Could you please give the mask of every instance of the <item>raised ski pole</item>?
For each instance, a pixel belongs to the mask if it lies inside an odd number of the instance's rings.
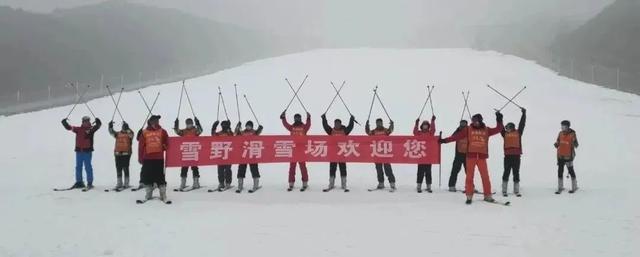
[[[247,94],[243,95],[250,110],[253,116],[256,121],[257,124],[260,125],[260,122],[259,122],[257,117],[246,95]]]
[[[160,94],[160,92],[158,92],[153,102],[151,107],[149,109],[148,107],[148,112],[142,124],[141,131],[144,127],[144,126],[147,122],[147,121],[152,113],[153,110],[156,104]],[[146,99],[145,101],[144,101],[146,106]],[[140,94],[141,96],[142,97],[142,94]],[[144,100],[144,96],[143,98]]]
[[[375,100],[375,98],[378,86],[376,84],[376,86],[373,91],[374,93],[372,97],[372,99],[369,112],[367,120],[368,122],[370,119],[370,115],[371,117],[372,110]]]
[[[438,163],[439,169],[438,179],[439,181],[439,188],[441,188],[441,175],[442,169],[441,162],[442,164],[441,158],[441,154],[439,154],[439,165]],[[439,139],[443,138],[442,137],[442,131],[440,131],[439,134]]]
[[[184,80],[183,82],[183,88],[185,95],[187,98],[192,114],[192,116],[195,118],[196,117],[192,103],[190,99],[190,96],[187,89],[186,90],[186,86],[184,84]]]
[[[433,96],[432,98],[431,91],[433,91],[435,87],[436,86],[432,86],[431,88],[429,100],[431,109],[432,116],[434,116],[434,112],[433,101],[432,102]]]
[[[465,104],[464,104],[460,120],[462,120],[464,116],[465,111],[467,111],[469,118],[471,118],[471,114],[468,107],[468,100],[470,95],[470,91],[469,90],[465,96],[464,90],[462,93]]]
[[[221,92],[221,88],[219,87],[218,86],[219,90],[220,97],[222,104],[226,119],[229,120],[228,113],[226,108],[226,104],[225,103],[224,98]]]
[[[346,103],[342,97],[339,90],[338,91],[333,83],[331,83],[332,86],[335,91],[336,89],[337,94],[343,105],[348,112],[350,116],[354,116],[353,115],[350,111]],[[354,118],[354,122],[359,125],[361,124]],[[343,81],[343,86],[345,82],[346,84],[346,81]]]
[[[176,119],[179,119],[181,111],[182,102],[184,91],[184,80],[183,83],[181,87],[181,93],[180,95],[178,109]]]
[[[428,101],[430,100],[432,92],[432,89],[430,89],[430,86],[427,86],[428,94],[426,99],[421,109],[420,113],[418,117],[420,119],[422,115]]]
[[[296,91],[295,89],[295,93],[294,95],[289,102],[284,111],[285,112],[287,111],[294,100],[298,93],[301,89],[308,77],[308,75],[306,75],[302,82],[297,89]],[[288,79],[284,79],[287,81],[288,83]]]
[[[384,111],[389,120],[391,120],[390,115],[389,115],[387,110],[380,98],[379,95],[378,93],[377,95],[377,90],[375,94],[375,95]]]
[[[241,122],[241,117],[239,105],[238,94],[237,88],[237,84],[234,84],[235,95],[237,111],[238,119],[239,122]]]
[[[84,104],[94,119],[95,121],[96,117],[94,113],[88,104],[88,103],[85,102]]]
[[[500,111],[501,111],[507,106],[511,103],[513,103],[513,100],[523,92],[527,87],[525,85],[521,90],[516,93],[512,98],[499,109],[497,110]]]
[[[107,85],[106,87],[111,99],[115,106],[114,112],[113,112],[111,120],[112,122],[114,119],[117,111],[122,121],[124,121],[124,119],[118,107],[120,102],[121,98],[124,88],[121,88],[121,90],[117,101],[115,101],[115,98],[114,98],[109,86]]]
[[[88,85],[84,92],[79,97],[76,101],[74,105],[66,117],[67,120],[69,117],[75,109],[80,102],[81,102],[83,98],[86,94],[87,93],[90,86],[91,85]],[[77,93],[77,89],[75,88],[73,83],[71,83],[71,87],[75,89],[76,89],[76,95]]]
[[[217,112],[216,120],[218,120],[219,122],[220,110],[220,102],[221,94],[219,91],[218,97]]]
[[[141,98],[144,104],[147,109],[148,112],[151,112],[151,109],[148,104],[146,100],[141,92],[142,91],[137,90],[139,91],[137,91]]]
[[[291,84],[287,78],[285,78],[285,80],[287,83],[290,89],[294,92],[294,96],[298,101],[306,113],[308,113],[308,111],[301,100],[298,95],[298,91],[294,90],[293,86]]]
[[[516,103],[511,101],[510,99],[500,92],[491,86],[487,84],[487,88],[488,87],[501,96],[507,100],[509,100],[509,102],[514,104],[515,105],[520,108],[524,108],[522,107]]]
[[[333,104],[337,98],[340,92],[344,86],[346,82],[347,81],[343,81],[342,85],[341,86],[337,91],[337,92],[334,96],[332,100],[323,114],[326,114],[330,109]],[[330,82],[332,86],[334,85],[333,83],[332,81]],[[334,86],[334,90],[335,90],[335,86]]]

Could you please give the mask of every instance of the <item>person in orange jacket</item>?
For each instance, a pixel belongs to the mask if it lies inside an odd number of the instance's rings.
[[[432,181],[432,174],[431,170],[432,166],[431,164],[418,164],[417,169],[417,192],[422,194],[422,187],[421,187],[423,180],[426,180],[426,192],[432,193],[431,187]],[[423,135],[434,136],[436,128],[435,123],[436,117],[432,116],[430,124],[426,119],[419,126],[420,119],[416,119],[413,130],[413,135],[416,136],[425,136]]]
[[[188,118],[185,120],[186,128],[180,129],[179,125],[179,121],[177,118],[174,123],[174,131],[178,136],[183,137],[198,137],[203,133],[203,129],[197,117],[194,117],[194,119]],[[190,190],[196,189],[200,188],[199,178],[200,178],[199,170],[199,166],[193,166],[191,167],[193,179],[193,184]],[[186,182],[188,174],[189,167],[181,167],[181,171],[180,175],[181,181],[180,187],[176,190],[180,191],[184,191],[186,188]],[[195,118],[195,124],[193,123]]]
[[[526,120],[526,109],[521,108],[522,113],[517,130],[514,123],[509,122],[501,132],[504,139],[504,172],[502,178],[502,193],[504,197],[508,196],[507,192],[508,190],[508,182],[511,171],[513,171],[513,183],[514,181],[513,192],[517,197],[521,197],[519,184],[520,180],[520,169],[522,150],[522,136],[524,131]]]
[[[464,138],[468,139],[466,162],[466,175],[465,192],[467,197],[466,204],[471,204],[474,191],[473,178],[474,180],[475,167],[478,167],[482,179],[484,200],[488,202],[495,202],[492,196],[491,185],[489,174],[486,161],[489,156],[488,152],[489,138],[494,135],[498,134],[503,128],[503,116],[500,112],[496,112],[496,118],[497,126],[493,128],[486,127],[481,114],[475,114],[472,118],[472,124],[466,129],[462,130],[455,134],[445,139],[440,139],[440,143],[447,143],[456,141]]]
[[[168,204],[172,202],[167,199],[164,159],[168,144],[168,132],[162,128],[159,123],[161,116],[157,115],[152,115],[148,121],[148,127],[145,129],[140,131],[138,139],[139,143],[138,152],[138,161],[142,165],[141,180],[145,187],[146,192],[144,201],[137,201],[140,203],[152,199],[154,184],[158,187],[160,194],[160,200]]]
[[[235,193],[241,193],[243,189],[243,183],[247,169],[247,166],[249,166],[253,181],[253,188],[249,189],[249,193],[253,193],[261,188],[259,180],[260,178],[259,167],[257,163],[252,163],[248,164],[246,163],[242,163],[238,165],[237,177],[238,181],[238,187]],[[248,121],[245,123],[245,127],[242,131],[241,128],[242,123],[238,121],[235,131],[235,135],[245,137],[258,136],[262,133],[263,129],[263,125],[259,125],[256,130],[252,121]]]
[[[560,194],[564,190],[563,183],[563,178],[564,166],[567,166],[569,174],[571,177],[572,183],[572,187],[569,193],[573,193],[577,191],[578,187],[573,162],[576,154],[575,149],[579,146],[576,132],[570,127],[571,125],[570,121],[565,120],[561,122],[561,129],[554,145],[557,150],[558,180],[558,189],[555,194]]]
[[[302,117],[299,113],[294,115],[294,124],[289,124],[286,119],[286,111],[279,115],[283,125],[289,132],[293,136],[302,136],[306,135],[310,128],[311,124],[311,117],[310,113],[307,113],[306,123],[302,123]],[[296,165],[299,164],[302,176],[303,185],[300,191],[305,191],[308,187],[308,173],[307,168],[305,162],[291,162],[289,168],[289,175],[288,179],[289,185],[287,191],[292,191],[294,186],[295,181],[295,177]]]
[[[108,125],[108,129],[111,136],[115,138],[115,143],[114,152],[117,178],[117,182],[116,186],[113,190],[117,191],[121,191],[130,187],[130,174],[129,169],[130,165],[130,161],[132,154],[132,144],[134,133],[129,127],[129,125],[124,120],[122,125],[121,130],[116,132],[114,129],[114,123],[112,120]],[[124,174],[124,184],[123,181],[123,172]]]

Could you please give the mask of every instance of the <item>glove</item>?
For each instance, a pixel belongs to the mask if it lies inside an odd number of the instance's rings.
[[[194,118],[195,124],[198,126],[200,126],[200,122],[198,118]]]
[[[219,121],[215,121],[213,125],[214,126],[218,126],[219,125]]]
[[[99,125],[102,124],[101,120],[99,118],[95,118],[95,123]]]
[[[415,120],[415,123],[418,124],[420,120],[419,118]]]
[[[240,128],[242,126],[242,122],[239,121],[236,126],[236,127]]]
[[[286,115],[285,117],[286,114],[286,111],[283,111],[280,116],[280,119],[285,119]]]
[[[109,128],[113,128],[114,124],[114,121],[110,121],[108,124]]]
[[[521,108],[521,112],[524,114],[526,114],[526,109],[525,108]]]
[[[554,147],[557,148],[559,147],[559,145],[556,141],[556,143],[554,143]]]
[[[175,128],[179,127],[179,119],[175,118],[177,119],[174,121],[174,127],[177,127]]]
[[[369,120],[367,120],[365,124],[365,126],[369,126],[370,122],[369,124]]]
[[[258,130],[262,130],[263,128],[262,124],[261,126],[260,124],[258,127]]]
[[[321,117],[322,119],[326,119],[326,114],[322,114]]]
[[[355,120],[355,116],[353,115],[351,115],[350,118],[351,120]]]
[[[497,122],[502,123],[503,119],[503,114],[499,112],[496,112],[496,118]]]
[[[434,114],[432,117],[433,122],[434,121],[436,120],[436,116]]]
[[[67,123],[68,122],[68,118],[65,118],[60,121],[63,123]]]
[[[438,140],[439,144],[445,144],[446,142],[444,139],[440,138]]]
[[[311,116],[309,112],[306,112],[307,117]]]
[[[394,123],[393,119],[392,121],[391,119],[389,123],[391,124],[389,125],[391,125],[395,124]]]

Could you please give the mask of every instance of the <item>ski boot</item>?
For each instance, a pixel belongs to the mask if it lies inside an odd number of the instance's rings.
[[[178,191],[184,191],[182,190],[186,189],[186,182],[187,178],[185,177],[181,177],[181,181],[180,185],[178,189]]]
[[[576,178],[572,178],[571,181],[572,179],[571,183],[572,181],[572,187],[570,191],[568,192],[570,193],[574,193],[579,189],[578,187]]]
[[[124,181],[124,188],[129,188],[130,186],[130,180],[129,176],[125,176]]]
[[[123,182],[122,177],[117,177],[117,183],[115,189],[118,190],[123,188]]]
[[[496,202],[494,198],[490,196],[486,196],[485,194],[484,199],[484,201],[492,203]]]
[[[293,190],[294,186],[294,182],[289,182],[289,184],[287,190],[288,192],[289,190],[289,192]]]
[[[145,188],[145,200],[151,200],[153,195],[154,186],[152,185],[146,185]]]
[[[457,189],[454,187],[449,187],[449,190],[447,191],[452,192],[457,192]]]
[[[395,182],[391,183],[390,184],[390,189],[391,187],[390,192],[395,192],[396,190]]]
[[[521,196],[520,191],[519,182],[515,182],[517,183],[514,183],[514,193],[516,196],[517,197],[521,197],[522,195]]]
[[[259,181],[260,179],[256,177],[257,178],[253,178],[253,188],[249,190],[249,193],[252,193],[260,189],[261,187]]]
[[[504,197],[507,197],[508,195],[507,190],[508,192],[508,181],[503,181],[502,184],[502,193]],[[515,185],[514,188],[515,190]]]
[[[195,189],[199,189],[201,187],[199,181],[199,177],[195,177],[194,175],[193,179],[193,183],[192,188]]]
[[[241,178],[238,178],[238,186],[236,191],[234,192],[239,193],[241,193],[243,189],[243,180],[245,179]]]
[[[422,193],[421,183],[419,184],[417,184],[417,188],[416,189],[417,193]]]
[[[85,188],[85,184],[82,182],[77,182],[71,187],[72,189]]]
[[[303,185],[301,189],[299,190],[302,192],[306,191],[308,188],[308,183],[307,181],[303,181]]]
[[[564,190],[563,185],[563,178],[558,178],[557,191],[556,190],[555,194],[559,194]]]
[[[431,184],[427,184],[426,190],[428,193],[432,193],[433,192],[431,188]]]

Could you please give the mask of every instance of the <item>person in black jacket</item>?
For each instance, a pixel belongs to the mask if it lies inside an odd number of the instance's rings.
[[[330,127],[327,121],[326,114],[321,115],[322,120],[322,124],[325,131],[328,135],[335,136],[344,136],[349,135],[352,131],[354,127],[355,117],[351,115],[348,126],[343,125],[341,119],[335,119],[333,127]],[[339,166],[340,171],[341,181],[341,189],[347,190],[347,170],[346,163],[342,162],[339,163],[335,162],[331,162],[329,167],[330,175],[329,185],[327,189],[323,190],[325,192],[333,189],[335,186],[336,171]]]
[[[466,170],[466,164],[465,159],[466,161],[467,145],[467,138],[460,140],[456,141],[456,147],[455,156],[453,161],[452,168],[448,184],[449,190],[451,192],[457,192],[456,185],[458,174],[463,167],[463,165]],[[462,130],[467,128],[468,124],[467,120],[461,120],[458,127],[456,129],[452,134],[455,134]]]
[[[522,113],[517,130],[514,125],[516,124],[509,122],[501,132],[504,139],[504,171],[502,179],[502,190],[503,196],[507,197],[508,182],[511,171],[513,171],[514,190],[514,194],[519,197],[521,196],[519,188],[520,176],[520,169],[522,150],[522,143],[521,138],[524,131],[526,120],[526,109],[522,108],[521,111]]]

